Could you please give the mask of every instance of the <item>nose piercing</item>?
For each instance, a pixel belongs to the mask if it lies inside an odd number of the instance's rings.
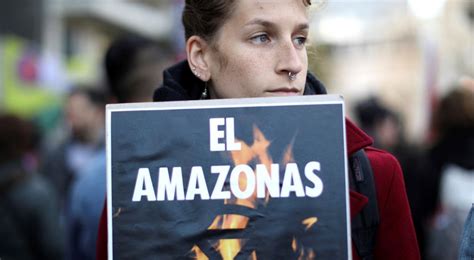
[[[290,81],[294,81],[296,79],[296,75],[298,74],[292,72],[288,72],[288,77]]]

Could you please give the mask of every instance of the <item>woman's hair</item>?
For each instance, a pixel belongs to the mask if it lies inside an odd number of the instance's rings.
[[[212,43],[217,32],[224,23],[231,15],[236,3],[239,0],[186,0],[182,16],[182,20],[184,27],[186,40],[195,35],[202,37],[205,40]],[[311,5],[311,0],[301,0],[305,6]]]

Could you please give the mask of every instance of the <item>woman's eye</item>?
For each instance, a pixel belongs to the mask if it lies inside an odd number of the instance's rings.
[[[307,40],[307,38],[306,37],[300,36],[301,37],[296,37],[294,40],[294,44],[297,46],[304,46]]]
[[[270,39],[269,39],[268,35],[264,34],[260,34],[260,35],[255,36],[251,38],[251,40],[253,43],[260,44],[269,42]]]

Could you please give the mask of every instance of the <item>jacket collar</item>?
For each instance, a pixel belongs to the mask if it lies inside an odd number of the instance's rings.
[[[373,141],[371,137],[370,137],[359,128],[352,122],[346,118],[346,134],[347,150],[348,156],[352,155],[355,152],[368,146],[372,145]],[[368,197],[362,194],[352,190],[349,191],[350,209],[350,214],[351,218],[358,214],[365,206],[368,202]]]
[[[348,156],[352,155],[355,152],[361,149],[371,145],[373,144],[373,139],[370,137],[353,123],[352,121],[346,118],[346,132],[347,152]]]
[[[155,91],[154,96],[154,101],[169,101],[192,100],[196,100],[200,98],[203,91],[205,87],[205,83],[202,81],[197,79],[195,75],[191,71],[187,62],[187,59],[178,63],[167,69],[163,73],[163,84]]]

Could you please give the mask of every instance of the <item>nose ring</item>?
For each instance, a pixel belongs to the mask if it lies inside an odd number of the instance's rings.
[[[297,74],[290,71],[289,73],[288,71],[288,77],[290,81],[294,81],[296,78],[296,76]]]

